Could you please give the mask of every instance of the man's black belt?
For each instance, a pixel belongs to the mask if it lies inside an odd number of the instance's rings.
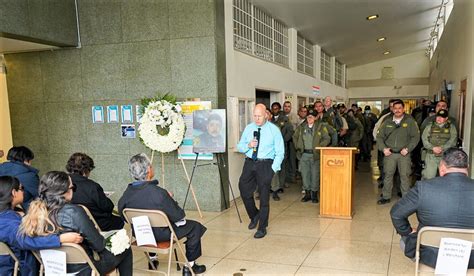
[[[254,160],[254,159],[247,157],[246,156],[246,160],[247,160],[255,162],[266,162],[273,161],[273,159],[265,159],[259,158]]]
[[[315,152],[311,149],[306,149],[302,152],[312,154]]]

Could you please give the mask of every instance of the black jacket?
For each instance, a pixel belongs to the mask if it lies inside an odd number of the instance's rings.
[[[444,176],[418,182],[404,197],[393,206],[390,212],[393,224],[397,231],[402,236],[409,236],[406,244],[405,255],[413,259],[415,250],[417,237],[416,233],[410,235],[412,230],[408,218],[411,214],[416,213],[419,224],[418,231],[424,226],[428,226],[469,229],[474,229],[474,180],[461,173],[449,173]],[[438,249],[427,247],[422,247],[420,251],[421,262],[432,267],[436,264]],[[470,255],[469,268],[474,268],[474,250]]]
[[[81,244],[101,274],[101,275],[111,271],[117,265],[120,260],[105,248],[105,240],[101,234],[96,229],[93,223],[81,207],[73,204],[67,204],[59,210],[57,217],[57,221],[61,228],[61,232],[75,232],[81,234],[84,240]],[[93,251],[97,252],[100,258],[98,261],[93,259]]]
[[[185,218],[185,212],[178,204],[168,193],[166,190],[158,186],[158,180],[153,181],[137,182],[129,184],[123,194],[118,203],[119,214],[123,216],[123,210],[126,208],[146,209],[153,210],[159,210],[165,213],[172,224]],[[153,228],[155,238],[162,237],[166,232],[166,235],[169,239],[168,228]]]
[[[112,213],[114,206],[113,202],[106,196],[103,189],[99,184],[88,178],[77,174],[70,174],[72,181],[76,186],[76,190],[73,194],[73,199],[72,197],[71,203],[76,204],[81,204],[87,207],[98,224],[101,229],[108,229],[111,223],[112,217]]]

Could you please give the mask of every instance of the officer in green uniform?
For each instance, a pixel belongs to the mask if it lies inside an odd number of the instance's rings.
[[[332,114],[333,115],[329,115],[329,113],[325,111],[323,103],[320,101],[316,101],[314,105],[314,108],[317,112],[318,116],[317,120],[320,121],[324,122],[327,129],[330,137],[331,137],[331,141],[330,145],[334,147],[338,146],[338,135],[333,118],[330,117],[335,116],[333,111]]]
[[[444,151],[452,147],[456,147],[457,137],[457,132],[456,127],[452,124],[448,118],[448,114],[447,110],[442,109],[437,112],[435,121],[433,122],[425,128],[422,134],[422,138],[425,156],[425,166],[422,172],[423,179],[430,179],[436,177],[438,167]]]
[[[317,193],[319,191],[320,181],[320,154],[316,147],[323,147],[329,145],[331,139],[325,124],[320,121],[322,120],[316,120],[317,116],[317,112],[313,109],[309,109],[306,121],[297,128],[293,136],[293,140],[295,144],[296,151],[300,166],[300,170],[302,177],[303,186],[305,190],[305,195],[301,200],[302,202],[306,202],[310,200],[314,203],[318,203],[319,201]]]
[[[434,122],[436,117],[436,113],[442,109],[448,111],[449,111],[448,107],[448,103],[444,100],[439,100],[436,104],[434,112],[436,112],[432,115],[429,115],[428,117],[424,119],[420,127],[420,132],[423,133],[424,129],[433,122]],[[455,126],[457,131],[457,127],[456,120],[454,117],[448,116],[448,118],[451,124]]]
[[[397,167],[400,175],[401,191],[403,196],[407,193],[410,188],[411,161],[410,152],[415,148],[419,141],[420,135],[416,121],[409,115],[404,113],[404,104],[402,100],[398,100],[393,103],[393,114],[388,117],[381,126],[378,131],[377,138],[377,143],[379,150],[383,151],[384,157],[384,183],[382,196],[377,202],[379,205],[389,203],[391,198],[393,183],[393,177],[396,171]]]
[[[362,123],[356,117],[353,110],[349,109],[346,114],[346,116],[350,118],[350,120],[354,125],[354,127],[350,133],[350,134],[347,145],[349,147],[356,147],[358,148],[364,132],[364,127]]]
[[[271,122],[275,124],[280,130],[283,137],[284,142],[285,146],[285,154],[284,159],[281,165],[281,170],[277,173],[279,179],[278,186],[272,186],[273,195],[272,193],[273,199],[277,201],[280,200],[278,193],[283,193],[283,188],[285,184],[286,178],[286,172],[289,165],[288,155],[289,151],[289,142],[293,135],[294,131],[293,126],[286,115],[281,110],[281,106],[279,102],[274,102],[271,106],[271,111],[273,116]]]
[[[377,116],[373,113],[371,111],[371,107],[367,104],[364,109],[364,117],[366,121],[366,126],[364,129],[364,134],[362,138],[361,145],[361,156],[364,161],[370,161],[373,141],[373,138],[372,133],[374,128],[377,121]]]

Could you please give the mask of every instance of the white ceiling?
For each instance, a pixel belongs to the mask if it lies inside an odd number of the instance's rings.
[[[8,53],[21,52],[41,51],[53,49],[59,49],[59,47],[43,44],[30,42],[22,40],[12,39],[10,38],[0,37],[0,54]]]
[[[312,42],[319,45],[328,53],[335,56],[341,62],[350,67],[427,49],[428,41],[436,19],[441,0],[253,0],[252,3],[286,24],[288,27],[297,29],[306,38]],[[373,14],[378,14],[380,18],[367,22],[366,17]],[[381,42],[375,41],[380,37],[387,37],[387,41]],[[390,55],[382,55],[386,51],[391,51]]]

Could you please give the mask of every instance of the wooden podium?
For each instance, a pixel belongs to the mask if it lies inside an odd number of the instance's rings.
[[[317,147],[320,151],[320,216],[334,218],[351,219],[354,214],[354,158],[357,148],[337,147]]]

